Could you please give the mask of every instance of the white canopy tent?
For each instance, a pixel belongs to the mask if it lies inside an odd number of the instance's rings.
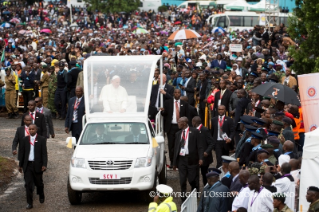
[[[303,149],[302,163],[301,170],[300,186],[299,201],[299,206],[300,212],[304,212],[308,211],[309,205],[309,204],[306,199],[306,195],[308,187],[313,186],[319,187],[319,171],[318,173],[319,167],[319,128],[315,130],[305,134],[305,143]]]
[[[224,5],[224,9],[227,10],[238,10],[247,11],[247,8],[251,6],[252,5],[248,4],[245,0],[238,0],[236,1],[235,1],[226,5]]]

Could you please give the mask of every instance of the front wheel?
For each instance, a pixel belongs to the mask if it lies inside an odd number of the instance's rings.
[[[162,169],[159,175],[159,183],[162,184],[166,184],[167,182],[167,170],[166,161],[166,157],[164,154],[164,161]]]
[[[82,196],[82,192],[76,191],[72,189],[70,185],[69,178],[68,179],[67,188],[68,194],[68,198],[71,205],[77,205],[81,203]]]

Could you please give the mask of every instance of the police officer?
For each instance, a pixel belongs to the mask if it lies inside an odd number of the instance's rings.
[[[154,197],[154,202],[149,203],[149,207],[148,212],[177,212],[177,207],[175,203],[173,202],[173,198],[171,195],[171,194],[173,191],[173,189],[167,185],[161,184],[157,186],[156,189],[159,194]],[[160,204],[158,203],[161,202]]]
[[[55,94],[55,98],[54,103],[56,107],[58,114],[57,118],[61,119],[59,120],[65,119],[66,111],[66,107],[67,89],[67,71],[65,71],[64,67],[64,63],[60,61],[59,64],[59,70],[57,74],[57,88]]]
[[[18,109],[16,105],[17,103],[16,98],[17,100],[15,87],[16,81],[15,75],[14,77],[11,73],[10,67],[5,69],[6,74],[5,79],[6,88],[5,95],[5,102],[8,113],[8,117],[6,117],[10,119],[13,118],[18,118]]]
[[[52,114],[52,118],[56,119],[56,111],[57,113],[54,102],[55,98],[55,94],[57,87],[57,77],[55,71],[54,66],[52,66],[51,65],[50,70],[51,73],[49,77],[48,94],[49,94],[48,99],[48,109],[50,109]]]
[[[41,87],[41,93],[43,101],[43,106],[46,107],[47,107],[48,101],[48,90],[49,80],[49,76],[47,72],[48,68],[46,63],[42,62],[41,63],[43,73],[42,77],[40,81]]]
[[[232,176],[229,171],[228,172],[224,174],[224,176],[220,179],[222,180],[220,180],[222,184],[229,188],[230,188],[230,186],[232,182],[233,177]],[[224,155],[225,156],[222,156],[223,163],[225,163],[229,165],[229,163],[234,162],[232,161],[236,161],[236,159],[232,157]],[[213,169],[213,171],[218,172],[216,169]]]

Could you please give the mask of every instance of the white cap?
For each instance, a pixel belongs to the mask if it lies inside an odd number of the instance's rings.
[[[156,190],[162,194],[171,194],[173,191],[173,189],[169,186],[162,184],[156,186]]]
[[[290,159],[290,156],[288,155],[280,155],[278,159],[278,162],[279,166],[282,166],[283,163],[289,163]]]
[[[206,55],[204,53],[203,55],[198,58],[201,59],[206,60]]]
[[[242,61],[243,60],[242,57],[239,57],[235,60],[238,61]]]

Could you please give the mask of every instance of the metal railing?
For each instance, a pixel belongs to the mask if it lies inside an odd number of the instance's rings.
[[[197,211],[197,192],[196,188],[195,188],[183,203],[181,207],[181,212],[192,212]]]

